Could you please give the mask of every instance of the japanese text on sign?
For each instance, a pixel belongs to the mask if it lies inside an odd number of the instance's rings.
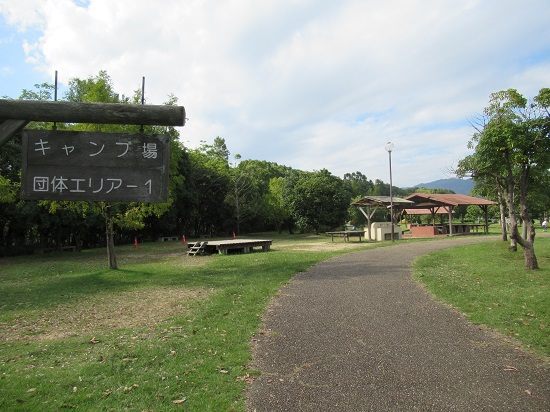
[[[48,199],[71,200],[160,202],[167,200],[169,149],[169,136],[158,135],[41,131],[26,131],[24,135],[23,174],[22,194],[25,199]]]

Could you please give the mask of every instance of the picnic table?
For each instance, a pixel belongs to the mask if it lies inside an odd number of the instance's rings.
[[[334,237],[343,237],[344,241],[345,242],[349,242],[351,236],[352,237],[359,237],[359,242],[361,242],[361,238],[365,236],[363,231],[334,231],[332,232],[326,232],[326,234],[331,236],[331,242],[333,242]]]

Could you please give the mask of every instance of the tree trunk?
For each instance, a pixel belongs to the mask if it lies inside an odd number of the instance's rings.
[[[108,216],[106,216],[106,232],[107,252],[109,264],[109,269],[118,269],[116,255],[114,247],[114,234],[113,223],[112,219]]]
[[[522,248],[524,255],[525,268],[529,270],[534,270],[539,268],[534,249],[535,230],[534,225],[527,207],[527,186],[526,181],[529,175],[525,172],[522,183],[519,202],[520,204],[520,216],[523,221],[523,233],[526,233],[523,237],[519,234],[517,222],[517,216],[514,207],[514,193],[513,182],[510,186],[509,193],[507,197],[507,201],[510,214],[511,226],[510,237],[512,241],[516,242],[516,251],[518,242]]]
[[[521,194],[520,203],[520,215],[523,221],[523,232],[524,234],[523,239],[518,238],[518,242],[521,246],[524,252],[525,268],[529,270],[535,270],[539,268],[534,248],[535,232],[535,226],[528,209],[527,201],[526,184],[524,184]]]
[[[530,244],[530,247],[527,247],[523,248],[524,254],[525,264],[525,268],[529,270],[534,270],[539,269],[538,262],[535,253],[533,245],[534,244]]]
[[[114,223],[112,218],[110,215],[110,207],[108,203],[101,202],[100,205],[102,215],[105,221],[106,246],[109,265],[109,269],[118,269],[116,256],[114,246]]]
[[[515,232],[510,236],[515,238],[522,248],[524,255],[525,268],[529,270],[534,270],[539,269],[538,262],[535,254],[534,247],[534,225],[530,222],[524,221],[524,225],[528,226],[528,232],[529,234],[528,239],[525,239],[520,236],[516,226]]]
[[[518,230],[517,217],[515,213],[513,202],[508,201],[509,208],[510,222],[510,243],[509,250],[513,251],[517,251],[517,238],[520,237]]]
[[[502,233],[502,241],[507,241],[507,236],[506,215],[506,206],[505,201],[502,195],[499,190],[498,197],[500,212],[500,217]]]
[[[510,243],[509,250],[513,251],[517,251],[517,239],[519,236],[517,218],[514,202],[515,194],[515,184],[512,171],[509,167],[506,182],[507,187],[506,198],[510,220]]]

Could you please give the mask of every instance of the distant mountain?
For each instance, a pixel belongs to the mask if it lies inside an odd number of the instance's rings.
[[[445,189],[450,190],[457,194],[469,195],[470,190],[474,188],[474,184],[471,179],[466,179],[450,178],[448,179],[442,179],[427,183],[421,183],[414,186],[419,188],[422,187],[430,189]]]

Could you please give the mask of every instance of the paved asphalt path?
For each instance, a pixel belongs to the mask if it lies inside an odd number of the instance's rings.
[[[295,277],[272,302],[264,318],[264,333],[255,336],[253,368],[263,372],[249,387],[247,409],[251,411],[550,411],[550,365],[524,353],[504,338],[470,324],[457,312],[433,299],[410,278],[410,264],[418,256],[440,249],[489,239],[481,236],[412,243],[397,242],[394,246],[367,250],[341,256],[322,263]]]

